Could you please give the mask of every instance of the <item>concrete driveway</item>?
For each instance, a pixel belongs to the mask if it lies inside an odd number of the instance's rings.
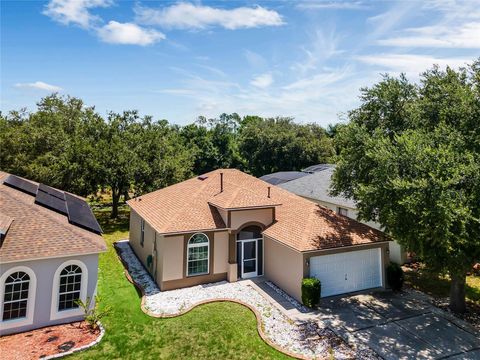
[[[330,327],[350,343],[371,348],[380,356],[385,359],[480,359],[480,334],[467,324],[447,313],[442,311],[430,304],[426,295],[413,291],[399,293],[381,292],[371,294],[323,299],[320,307],[319,322]]]

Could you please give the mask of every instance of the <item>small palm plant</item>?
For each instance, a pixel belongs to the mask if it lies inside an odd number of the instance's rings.
[[[95,295],[95,304],[96,305],[92,306],[92,298],[88,297],[84,303],[81,299],[76,300],[76,302],[83,310],[85,314],[85,320],[89,327],[94,331],[98,330],[99,326],[99,321],[111,311],[111,308],[108,306],[101,310],[98,308],[99,298]]]

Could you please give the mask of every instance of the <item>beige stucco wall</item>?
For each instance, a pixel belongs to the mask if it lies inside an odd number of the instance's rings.
[[[265,276],[270,280],[289,294],[299,301],[301,301],[301,281],[303,277],[303,257],[302,253],[296,251],[268,237],[264,237],[264,264]]]
[[[395,241],[391,241],[389,244],[389,253],[390,260],[396,263],[401,264],[405,263],[406,259],[406,253],[402,246]],[[354,208],[344,206],[340,206],[340,207],[348,209],[348,217],[352,218],[378,230],[382,231],[381,226],[379,223],[371,221],[366,222],[358,220],[358,211]],[[306,197],[309,200],[317,203],[336,212],[338,212],[339,205]]]
[[[228,244],[229,236],[227,231],[223,232],[214,232],[214,265],[213,269],[214,273],[224,273],[228,271]]]
[[[228,211],[218,208],[217,209],[217,210],[221,216],[226,226],[227,226],[228,222]]]
[[[231,211],[231,221],[230,228],[236,230],[244,224],[252,221],[259,222],[267,226],[271,224],[273,220],[273,208],[266,208],[264,209],[242,210],[235,211]]]
[[[184,235],[179,235],[177,236],[171,236],[163,237],[161,243],[161,247],[159,257],[162,257],[162,281],[166,281],[179,279],[183,278],[184,268],[183,270],[184,260]]]
[[[148,255],[152,255],[153,251],[155,236],[155,230],[145,221],[144,236],[144,242],[143,247],[140,243],[141,234],[141,217],[133,210],[131,210],[130,215],[130,229],[129,236],[130,244],[134,251],[137,256],[147,269],[147,259]],[[153,270],[153,266],[149,270]]]

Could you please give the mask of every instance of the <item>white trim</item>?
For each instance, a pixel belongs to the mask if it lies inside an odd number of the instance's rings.
[[[48,260],[58,258],[76,257],[80,256],[95,255],[106,252],[109,249],[107,248],[104,250],[99,251],[95,252],[85,253],[66,254],[51,256],[47,256],[32,258],[28,258],[16,260],[6,261],[1,260],[1,264],[17,263],[22,262],[31,261],[44,260]]]
[[[34,272],[31,268],[23,266],[17,266],[10,269],[6,272],[0,277],[0,331],[22,326],[29,325],[33,324],[34,311],[35,307],[36,291],[37,281],[36,276]],[[30,279],[29,287],[28,291],[27,308],[27,313],[26,317],[3,321],[3,308],[4,302],[5,282],[8,277],[15,272],[24,272],[29,275]]]
[[[70,265],[76,265],[80,267],[82,271],[80,294],[80,299],[86,303],[88,280],[88,268],[82,261],[78,260],[68,260],[60,265],[57,269],[55,273],[53,278],[52,295],[50,316],[50,320],[64,319],[65,318],[84,315],[84,310],[80,307],[73,309],[58,311],[59,296],[60,278],[60,274],[64,268]]]
[[[343,249],[352,249],[356,248],[361,251],[363,247],[371,246],[369,247],[373,248],[378,248],[381,246],[374,246],[376,245],[385,244],[390,242],[387,240],[385,241],[373,242],[369,243],[353,245],[343,246],[334,247],[330,248],[314,250],[301,251],[301,253],[308,254],[308,253],[317,252],[324,252]],[[354,251],[356,250],[351,250]]]
[[[192,234],[187,243],[186,260],[186,277],[191,277],[210,274],[210,240],[209,238],[206,234],[199,232]],[[202,235],[206,237],[207,241],[207,272],[201,273],[192,274],[190,275],[188,271],[189,258],[189,249],[191,248],[200,247],[204,247],[206,243],[194,244],[190,245],[190,242],[192,238],[197,235]],[[196,261],[198,260],[193,260]]]

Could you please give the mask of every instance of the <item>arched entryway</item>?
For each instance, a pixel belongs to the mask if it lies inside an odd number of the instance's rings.
[[[239,278],[249,278],[263,275],[263,246],[262,227],[254,225],[250,225],[243,228],[237,234],[237,273]]]

